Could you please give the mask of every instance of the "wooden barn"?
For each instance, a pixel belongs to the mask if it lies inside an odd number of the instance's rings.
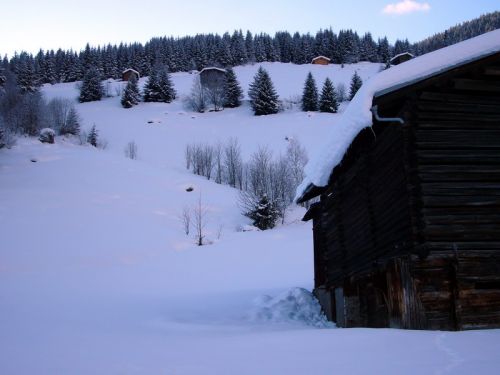
[[[330,63],[331,59],[327,57],[323,56],[318,56],[314,58],[313,58],[311,62],[311,64],[322,65],[327,65]]]
[[[139,72],[131,68],[128,68],[122,72],[122,80],[124,81],[128,81],[133,75],[137,80],[141,77],[140,76]]]
[[[390,64],[393,65],[398,65],[402,63],[410,60],[414,58],[414,55],[408,52],[404,52],[397,55],[396,55],[390,59]]]
[[[221,68],[213,67],[208,67],[200,70],[200,81],[202,86],[211,89],[215,89],[222,88],[224,84],[226,75],[226,70]]]
[[[371,86],[360,90],[357,102],[371,103],[371,127],[361,127],[341,152],[341,162],[324,163],[322,159],[313,160],[309,173],[298,191],[297,202],[303,202],[319,196],[319,202],[313,204],[303,219],[313,221],[315,293],[328,317],[342,327],[389,327],[414,329],[460,330],[482,328],[500,328],[500,29],[415,59],[407,63],[382,72]],[[325,185],[315,181],[314,171],[320,171],[328,165]]]

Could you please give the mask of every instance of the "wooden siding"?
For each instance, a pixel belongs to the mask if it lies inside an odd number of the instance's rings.
[[[323,249],[326,266],[326,286],[340,285],[344,278],[363,272],[368,272],[377,267],[379,263],[401,254],[405,254],[411,250],[412,242],[407,240],[411,237],[411,223],[406,186],[404,158],[393,158],[394,154],[403,153],[403,134],[401,128],[394,126],[383,126],[377,128],[376,138],[369,130],[356,141],[364,145],[353,144],[353,149],[362,146],[364,153],[347,157],[343,166],[345,169],[321,198],[322,211],[321,224],[325,245]]]
[[[321,196],[320,207],[316,212],[314,227],[315,241],[316,288],[320,288],[324,296],[333,296],[328,308],[334,307],[341,326],[398,327],[402,328],[455,330],[479,328],[500,328],[500,74],[500,55],[497,54],[446,73],[375,99],[383,117],[403,117],[405,125],[377,123],[357,136],[340,165],[334,169],[328,186]]]

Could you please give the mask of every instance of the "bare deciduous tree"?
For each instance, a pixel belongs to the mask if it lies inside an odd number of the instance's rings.
[[[201,84],[200,77],[196,76],[193,81],[193,85],[189,96],[185,98],[185,103],[188,108],[194,111],[201,113],[205,112],[207,105],[207,98],[205,90]]]
[[[188,236],[189,236],[191,225],[191,210],[188,206],[184,206],[179,216],[179,220],[181,221],[183,227],[184,233]]]
[[[242,162],[240,146],[238,142],[237,138],[230,138],[226,144],[224,150],[224,166],[227,182],[227,184],[233,187],[237,187],[239,185],[240,190],[242,187]]]
[[[205,244],[204,239],[205,241],[205,229],[207,224],[208,216],[207,218],[208,211],[206,207],[202,203],[201,192],[197,203],[193,209],[193,213],[194,227],[196,232],[195,235],[196,243],[199,247]]]

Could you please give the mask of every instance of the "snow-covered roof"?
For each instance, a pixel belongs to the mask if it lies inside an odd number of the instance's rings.
[[[200,74],[205,71],[214,70],[220,71],[221,72],[226,73],[226,70],[221,68],[215,67],[205,67],[207,68],[203,68],[200,72]]]
[[[413,59],[414,55],[409,52],[404,52],[399,54],[398,54],[391,58],[390,61],[392,61],[400,57],[407,55],[412,57]]]
[[[341,161],[349,146],[361,130],[372,125],[372,115],[371,110],[374,97],[383,95],[443,73],[454,68],[500,52],[500,29],[499,29],[412,59],[404,63],[383,71],[364,83],[332,130],[331,134],[325,143],[311,159],[305,168],[305,178],[296,191],[296,200],[300,199],[311,187],[323,187],[327,185],[332,171]]]
[[[318,56],[312,59],[312,63],[313,62],[319,59],[324,59],[328,61],[331,61],[331,59],[327,57],[320,55],[322,56]]]
[[[125,69],[122,73],[123,74],[124,74],[128,72],[132,72],[137,74],[139,78],[140,76],[140,75],[138,71],[134,69],[130,68]]]

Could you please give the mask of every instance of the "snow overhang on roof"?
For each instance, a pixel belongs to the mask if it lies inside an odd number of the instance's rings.
[[[324,59],[330,61],[331,61],[331,59],[327,57],[323,56],[318,56],[314,58],[313,57],[312,62],[313,62],[319,59]]]
[[[203,68],[200,72],[201,73],[205,71],[214,70],[220,71],[221,72],[226,73],[226,70],[221,68],[213,67],[205,67],[207,68]]]
[[[325,143],[311,159],[305,167],[305,178],[296,190],[295,201],[299,202],[311,198],[311,189],[315,187],[325,187],[328,183],[332,171],[341,161],[349,146],[362,129],[372,126],[372,115],[371,110],[374,98],[403,88],[458,67],[500,52],[500,29],[499,29],[412,59],[404,63],[383,71],[364,83],[349,105],[338,123],[332,128],[332,132]]]
[[[128,73],[126,72],[131,72],[136,73],[140,78],[140,74],[137,70],[130,68],[125,69],[122,73],[123,74]]]
[[[399,57],[407,55],[413,58],[415,57],[414,55],[409,52],[405,52],[398,54],[391,58],[390,61],[392,61],[398,58]]]

